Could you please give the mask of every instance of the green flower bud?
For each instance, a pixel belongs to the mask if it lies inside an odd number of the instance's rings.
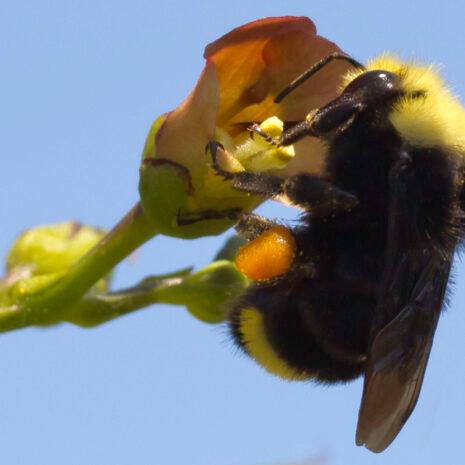
[[[31,296],[39,293],[61,278],[72,265],[98,243],[103,236],[104,232],[93,228],[83,226],[75,222],[66,222],[61,224],[41,226],[29,230],[20,235],[11,248],[6,259],[6,275],[0,282],[0,305],[5,306],[14,304],[26,300]],[[108,279],[98,281],[93,291],[101,291],[106,290],[108,285]]]
[[[63,271],[67,269],[93,247],[97,244],[104,234],[101,230],[83,226],[75,222],[66,222],[61,224],[40,226],[28,230],[20,235],[13,245],[8,254],[6,262],[7,273],[16,267],[27,268],[32,276]]]
[[[200,320],[209,323],[218,323],[227,319],[227,304],[239,295],[246,289],[250,282],[243,274],[238,271],[232,262],[225,260],[220,260],[212,263],[198,272],[188,275],[170,285],[160,286],[157,292],[159,302],[186,306],[187,310],[194,316]]]

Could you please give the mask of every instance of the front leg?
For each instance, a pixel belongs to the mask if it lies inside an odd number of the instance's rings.
[[[255,173],[244,171],[234,173],[222,169],[218,162],[218,150],[224,150],[222,145],[215,141],[210,141],[206,147],[206,151],[209,152],[212,160],[211,166],[219,176],[223,177],[224,181],[230,181],[235,189],[255,195],[258,195],[268,197],[273,197],[282,193],[282,187],[283,180],[275,176],[264,173]]]
[[[185,226],[193,224],[199,222],[207,220],[237,220],[242,212],[241,208],[231,208],[233,209],[221,210],[206,210],[198,212],[192,213],[178,213],[177,218],[177,222],[178,226]]]
[[[233,173],[222,170],[217,161],[217,152],[224,149],[219,143],[212,141],[207,146],[211,154],[213,169],[226,180],[231,182],[235,189],[255,195],[259,195],[269,198],[283,196],[288,198],[292,204],[318,215],[325,216],[339,209],[349,210],[356,206],[358,202],[357,198],[353,195],[318,177],[310,174],[304,173],[296,175],[283,179],[277,176],[266,173],[256,173],[244,171]]]
[[[255,239],[268,230],[278,225],[278,223],[258,215],[251,213],[243,213],[239,216],[239,220],[235,227],[235,229],[239,235],[249,241],[253,240]]]

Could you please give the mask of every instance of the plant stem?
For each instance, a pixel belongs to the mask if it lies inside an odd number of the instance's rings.
[[[181,285],[183,280],[182,276],[157,280],[152,284],[140,285],[127,289],[106,294],[99,294],[86,296],[74,305],[70,307],[63,317],[63,320],[83,327],[93,327],[107,322],[156,303],[166,303],[163,298],[165,289]]]
[[[25,299],[17,310],[0,314],[0,332],[8,331],[31,325],[44,324],[52,324],[61,320],[61,316],[71,304],[77,301],[97,282],[111,271],[116,265],[149,239],[156,235],[155,228],[147,221],[139,202],[120,221],[98,244],[72,266],[66,275],[46,288],[40,293]]]
[[[117,291],[100,294],[89,294],[69,307],[65,313],[61,315],[62,320],[84,327],[93,327],[156,303],[182,305],[196,318],[208,323],[218,323],[225,320],[226,315],[225,310],[227,302],[244,291],[249,284],[248,279],[238,271],[233,263],[227,260],[219,260],[211,263],[206,267],[196,272],[191,272],[190,268],[184,269],[168,275],[150,277],[143,280],[135,286]]]

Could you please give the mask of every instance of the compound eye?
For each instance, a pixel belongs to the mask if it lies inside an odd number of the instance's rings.
[[[353,93],[361,89],[365,89],[368,91],[378,95],[383,94],[389,94],[396,90],[397,84],[399,80],[398,76],[396,74],[383,70],[375,70],[371,71],[367,71],[356,78],[344,89],[343,93]]]

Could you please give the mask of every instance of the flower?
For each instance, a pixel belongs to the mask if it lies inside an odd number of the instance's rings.
[[[233,224],[232,219],[211,219],[182,226],[178,226],[178,218],[185,215],[202,219],[202,212],[217,212],[237,209],[252,210],[262,199],[239,192],[214,174],[204,149],[211,139],[222,143],[226,149],[225,158],[220,161],[232,170],[250,169],[251,159],[257,160],[257,150],[261,161],[254,168],[275,173],[283,176],[302,171],[319,172],[323,164],[324,151],[318,140],[309,138],[296,144],[295,148],[277,149],[261,140],[262,148],[250,143],[248,128],[253,123],[271,124],[276,132],[282,131],[281,121],[302,121],[311,109],[319,107],[336,97],[340,78],[349,65],[343,62],[333,63],[304,84],[279,104],[274,103],[273,98],[297,76],[321,58],[340,50],[335,44],[317,35],[315,26],[310,19],[302,17],[280,17],[261,19],[235,29],[206,47],[204,54],[206,65],[193,91],[175,110],[158,118],[152,126],[144,148],[140,182],[141,201],[146,217],[164,234],[187,238],[220,233]]]

